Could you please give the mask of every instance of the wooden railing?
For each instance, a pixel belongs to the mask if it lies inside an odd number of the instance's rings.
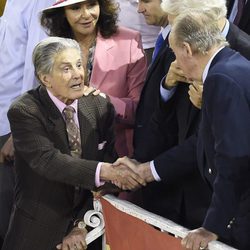
[[[147,223],[151,225],[160,229],[161,231],[170,233],[176,237],[182,238],[186,236],[189,230],[177,224],[172,221],[152,213],[145,210],[127,201],[118,198],[111,195],[105,195],[103,198],[109,202],[115,207],[119,210],[130,215],[142,220]],[[90,210],[85,214],[84,219],[85,223],[94,229],[87,234],[86,241],[88,245],[90,243],[105,233],[105,225],[102,213],[102,209],[101,204],[99,200],[94,200],[94,210]],[[231,250],[236,249],[217,241],[213,241],[209,243],[208,250]]]

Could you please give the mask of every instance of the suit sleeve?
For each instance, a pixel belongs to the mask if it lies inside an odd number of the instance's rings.
[[[155,168],[162,181],[169,183],[176,182],[180,178],[186,177],[190,174],[195,172],[199,172],[197,162],[196,152],[197,148],[197,135],[195,134],[190,137],[181,144],[173,147],[167,150],[155,158],[154,161]]]
[[[205,219],[203,226],[207,229],[217,234],[222,237],[227,237],[230,232],[228,225],[239,211],[239,207],[243,196],[249,186],[249,177],[250,131],[250,119],[249,104],[247,98],[247,94],[235,80],[224,75],[215,74],[211,76],[205,81],[208,83],[204,85],[204,107],[203,114],[207,119],[211,128],[211,132],[214,138],[214,157],[213,161],[217,172],[215,180],[213,184],[213,193],[212,200]]]
[[[135,117],[135,113],[140,96],[143,86],[146,75],[147,67],[146,57],[145,57],[142,46],[141,38],[139,34],[136,34],[135,38],[131,40],[130,47],[128,49],[130,53],[130,62],[128,67],[126,83],[128,88],[128,93],[127,97],[121,98],[109,95],[111,101],[115,108],[117,116],[116,118],[119,123],[130,125],[134,124]]]
[[[48,132],[48,127],[45,127],[44,122],[42,122],[43,116],[36,115],[39,111],[35,108],[28,108],[20,102],[16,102],[10,109],[8,113],[8,117],[11,125],[11,129],[13,137],[15,150],[19,157],[21,157],[34,172],[50,180],[73,185],[79,185],[86,189],[92,190],[95,186],[95,173],[98,162],[96,161],[75,158],[65,153],[60,152],[57,148],[55,148]],[[62,133],[66,133],[64,130]]]

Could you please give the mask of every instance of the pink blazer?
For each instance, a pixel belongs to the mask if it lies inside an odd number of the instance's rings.
[[[126,155],[131,156],[133,152],[132,144],[133,134],[133,128],[136,108],[139,100],[141,91],[143,86],[146,74],[147,66],[146,58],[142,46],[141,38],[140,34],[136,31],[119,26],[118,33],[107,39],[98,34],[96,44],[93,67],[90,84],[109,96],[111,101],[115,108],[116,112],[116,149],[120,157]]]

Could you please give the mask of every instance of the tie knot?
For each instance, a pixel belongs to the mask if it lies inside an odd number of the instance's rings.
[[[66,106],[63,111],[64,115],[65,115],[65,119],[68,120],[73,119],[75,111],[75,109],[71,106]]]

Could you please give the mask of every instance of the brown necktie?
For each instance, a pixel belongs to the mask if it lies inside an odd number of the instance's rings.
[[[63,111],[65,118],[66,128],[68,136],[69,145],[71,153],[72,156],[80,158],[81,156],[82,151],[81,148],[81,144],[80,131],[77,125],[74,120],[74,116],[75,110],[74,108],[70,106],[66,106]]]

